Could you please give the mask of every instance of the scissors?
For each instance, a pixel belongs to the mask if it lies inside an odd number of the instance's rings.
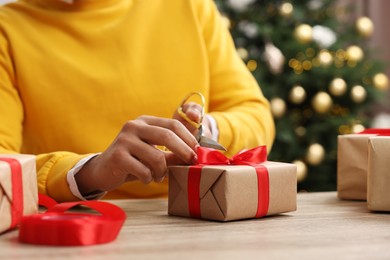
[[[203,127],[202,123],[204,115],[205,99],[203,95],[199,92],[193,92],[184,98],[179,108],[178,109],[178,114],[185,120],[199,130],[195,137],[197,140],[200,146],[217,149],[218,150],[226,151],[226,149],[220,144],[212,139],[207,137],[203,135]],[[201,105],[202,108],[201,113],[200,123],[196,122],[192,120],[187,116],[183,110],[183,106],[187,103],[190,98],[195,95],[199,96],[201,100],[202,104]]]

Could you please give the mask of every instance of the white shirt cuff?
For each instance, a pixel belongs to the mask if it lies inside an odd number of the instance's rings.
[[[82,159],[71,169],[68,171],[67,176],[67,180],[71,193],[75,196],[81,200],[93,200],[98,199],[102,197],[107,193],[103,192],[86,196],[83,196],[80,192],[75,179],[75,176],[80,170],[89,160],[98,155],[99,154],[93,154]]]
[[[211,115],[207,114],[205,115],[208,119],[210,124],[210,128],[212,136],[212,138],[214,141],[218,141],[219,136],[219,132],[216,121]]]

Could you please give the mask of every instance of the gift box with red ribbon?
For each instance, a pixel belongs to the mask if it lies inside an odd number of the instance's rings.
[[[356,134],[347,134],[338,136],[337,182],[337,194],[340,199],[359,200],[367,200],[367,180],[368,158],[368,142],[371,137],[390,135],[390,129],[366,129],[366,130]]]
[[[37,186],[36,165],[35,156],[16,154],[12,155],[0,154],[0,233],[18,226],[23,216],[36,213],[38,210],[38,197]]]
[[[267,161],[267,153],[264,145],[250,150],[244,151],[230,158],[225,157],[221,152],[211,149],[202,147],[198,148],[198,164],[189,166],[169,166],[169,183],[168,214],[172,215],[222,221],[254,218],[259,218],[264,216],[287,212],[296,211],[297,180],[296,175],[296,166],[292,164]]]
[[[368,146],[368,158],[367,201],[367,205],[369,210],[376,211],[390,211],[390,198],[389,194],[390,186],[390,173],[389,169],[390,153],[390,136],[376,136],[370,138]]]

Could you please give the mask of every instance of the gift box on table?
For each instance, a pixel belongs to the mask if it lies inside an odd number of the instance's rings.
[[[12,154],[13,155],[5,154],[0,154],[0,233],[1,233],[9,229],[15,228],[19,223],[22,217],[22,216],[37,213],[38,209],[38,195],[37,188],[36,165],[35,156],[30,155]]]
[[[292,164],[266,161],[263,153],[263,160],[247,160],[248,152],[250,157],[261,149],[266,150],[261,147],[250,150],[235,156],[231,159],[227,159],[224,155],[217,151],[210,152],[218,154],[214,157],[220,157],[221,161],[212,159],[209,153],[206,160],[202,160],[198,153],[200,164],[192,166],[169,166],[169,183],[168,214],[172,215],[222,221],[228,221],[241,219],[256,218],[296,210],[297,183],[296,174],[296,165]],[[207,151],[211,149],[199,148]]]
[[[383,135],[390,135],[390,129],[374,129],[367,129],[359,133],[342,135],[338,136],[338,148],[337,171],[337,194],[340,199],[361,200],[367,200],[367,178],[368,156],[368,142],[371,137]]]
[[[367,176],[368,154],[368,141],[370,137],[376,135],[364,134],[348,134],[344,135],[338,136],[338,148],[337,171],[337,194],[340,199],[362,200],[366,200],[367,192]]]
[[[369,209],[375,211],[390,211],[390,173],[389,169],[390,155],[390,137],[380,136],[371,137],[369,141],[368,156],[368,171],[367,200],[367,204]]]

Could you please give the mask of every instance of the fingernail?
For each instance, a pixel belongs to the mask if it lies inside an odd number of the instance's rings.
[[[192,163],[195,164],[197,164],[198,160],[198,156],[196,154],[192,159]]]
[[[164,182],[162,181],[166,178],[164,177],[154,180],[159,183]]]
[[[151,176],[146,180],[145,184],[148,184],[152,182],[153,181],[153,177]]]

